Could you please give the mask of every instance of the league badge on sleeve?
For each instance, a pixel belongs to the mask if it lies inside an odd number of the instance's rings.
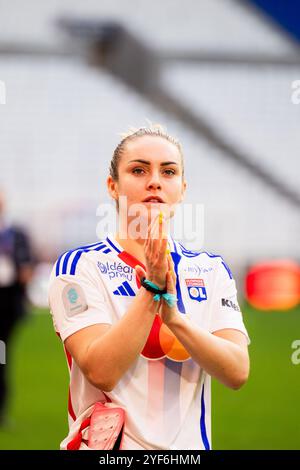
[[[87,301],[83,289],[78,284],[74,283],[68,283],[64,288],[62,294],[63,301],[66,312],[68,316],[72,316],[83,312],[88,309]]]
[[[207,294],[205,286],[204,281],[203,279],[185,279],[189,295],[192,300],[196,300],[199,302],[206,300],[207,300]]]

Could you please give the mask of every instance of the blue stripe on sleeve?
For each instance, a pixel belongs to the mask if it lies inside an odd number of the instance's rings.
[[[56,276],[59,276],[61,274],[68,274],[68,263],[72,254],[75,252],[77,252],[72,262],[69,274],[75,274],[77,264],[83,252],[98,251],[108,247],[103,241],[87,245],[65,252],[59,257],[57,262],[55,272],[56,270]],[[111,251],[110,249],[105,249],[105,254]],[[65,256],[63,263],[61,269],[61,264],[63,256]]]

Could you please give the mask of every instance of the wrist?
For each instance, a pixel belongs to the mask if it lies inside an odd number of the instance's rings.
[[[165,289],[166,285],[166,282],[163,283],[160,281],[155,280],[153,277],[147,277],[146,279],[150,281],[155,284],[158,288],[162,290]]]
[[[188,320],[189,320],[190,315],[185,316],[185,314],[181,316],[177,309],[176,311],[174,311],[172,315],[169,315],[168,319],[163,322],[172,330],[175,330],[179,327],[183,325]]]
[[[158,301],[154,300],[154,294],[145,288],[145,287],[141,286],[137,295],[142,297],[137,300],[140,306],[141,301],[144,307],[143,309],[144,311],[146,310],[150,312],[151,314],[155,315],[158,311],[161,301]]]

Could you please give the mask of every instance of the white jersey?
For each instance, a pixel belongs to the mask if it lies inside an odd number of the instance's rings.
[[[211,391],[210,376],[187,354],[170,339],[157,315],[146,345],[142,352],[111,392],[104,393],[89,382],[67,352],[70,375],[69,404],[69,433],[60,446],[64,450],[91,406],[98,401],[104,402],[110,399],[112,403],[125,409],[126,417],[122,449],[130,450],[143,449],[211,449]],[[63,341],[78,330],[98,323],[116,324],[128,309],[140,286],[134,271],[136,264],[143,266],[138,260],[124,250],[115,239],[112,233],[106,239],[62,254],[55,264],[51,275],[49,291],[49,302],[55,329]],[[177,307],[181,315],[198,326],[210,332],[228,328],[240,330],[248,337],[237,301],[235,282],[230,271],[221,256],[202,251],[190,251],[169,236],[169,243],[176,273]]]

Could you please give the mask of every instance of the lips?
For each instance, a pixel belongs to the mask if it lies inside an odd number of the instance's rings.
[[[156,196],[148,196],[147,198],[142,201],[145,202],[160,203],[164,203],[164,202],[160,197]]]

